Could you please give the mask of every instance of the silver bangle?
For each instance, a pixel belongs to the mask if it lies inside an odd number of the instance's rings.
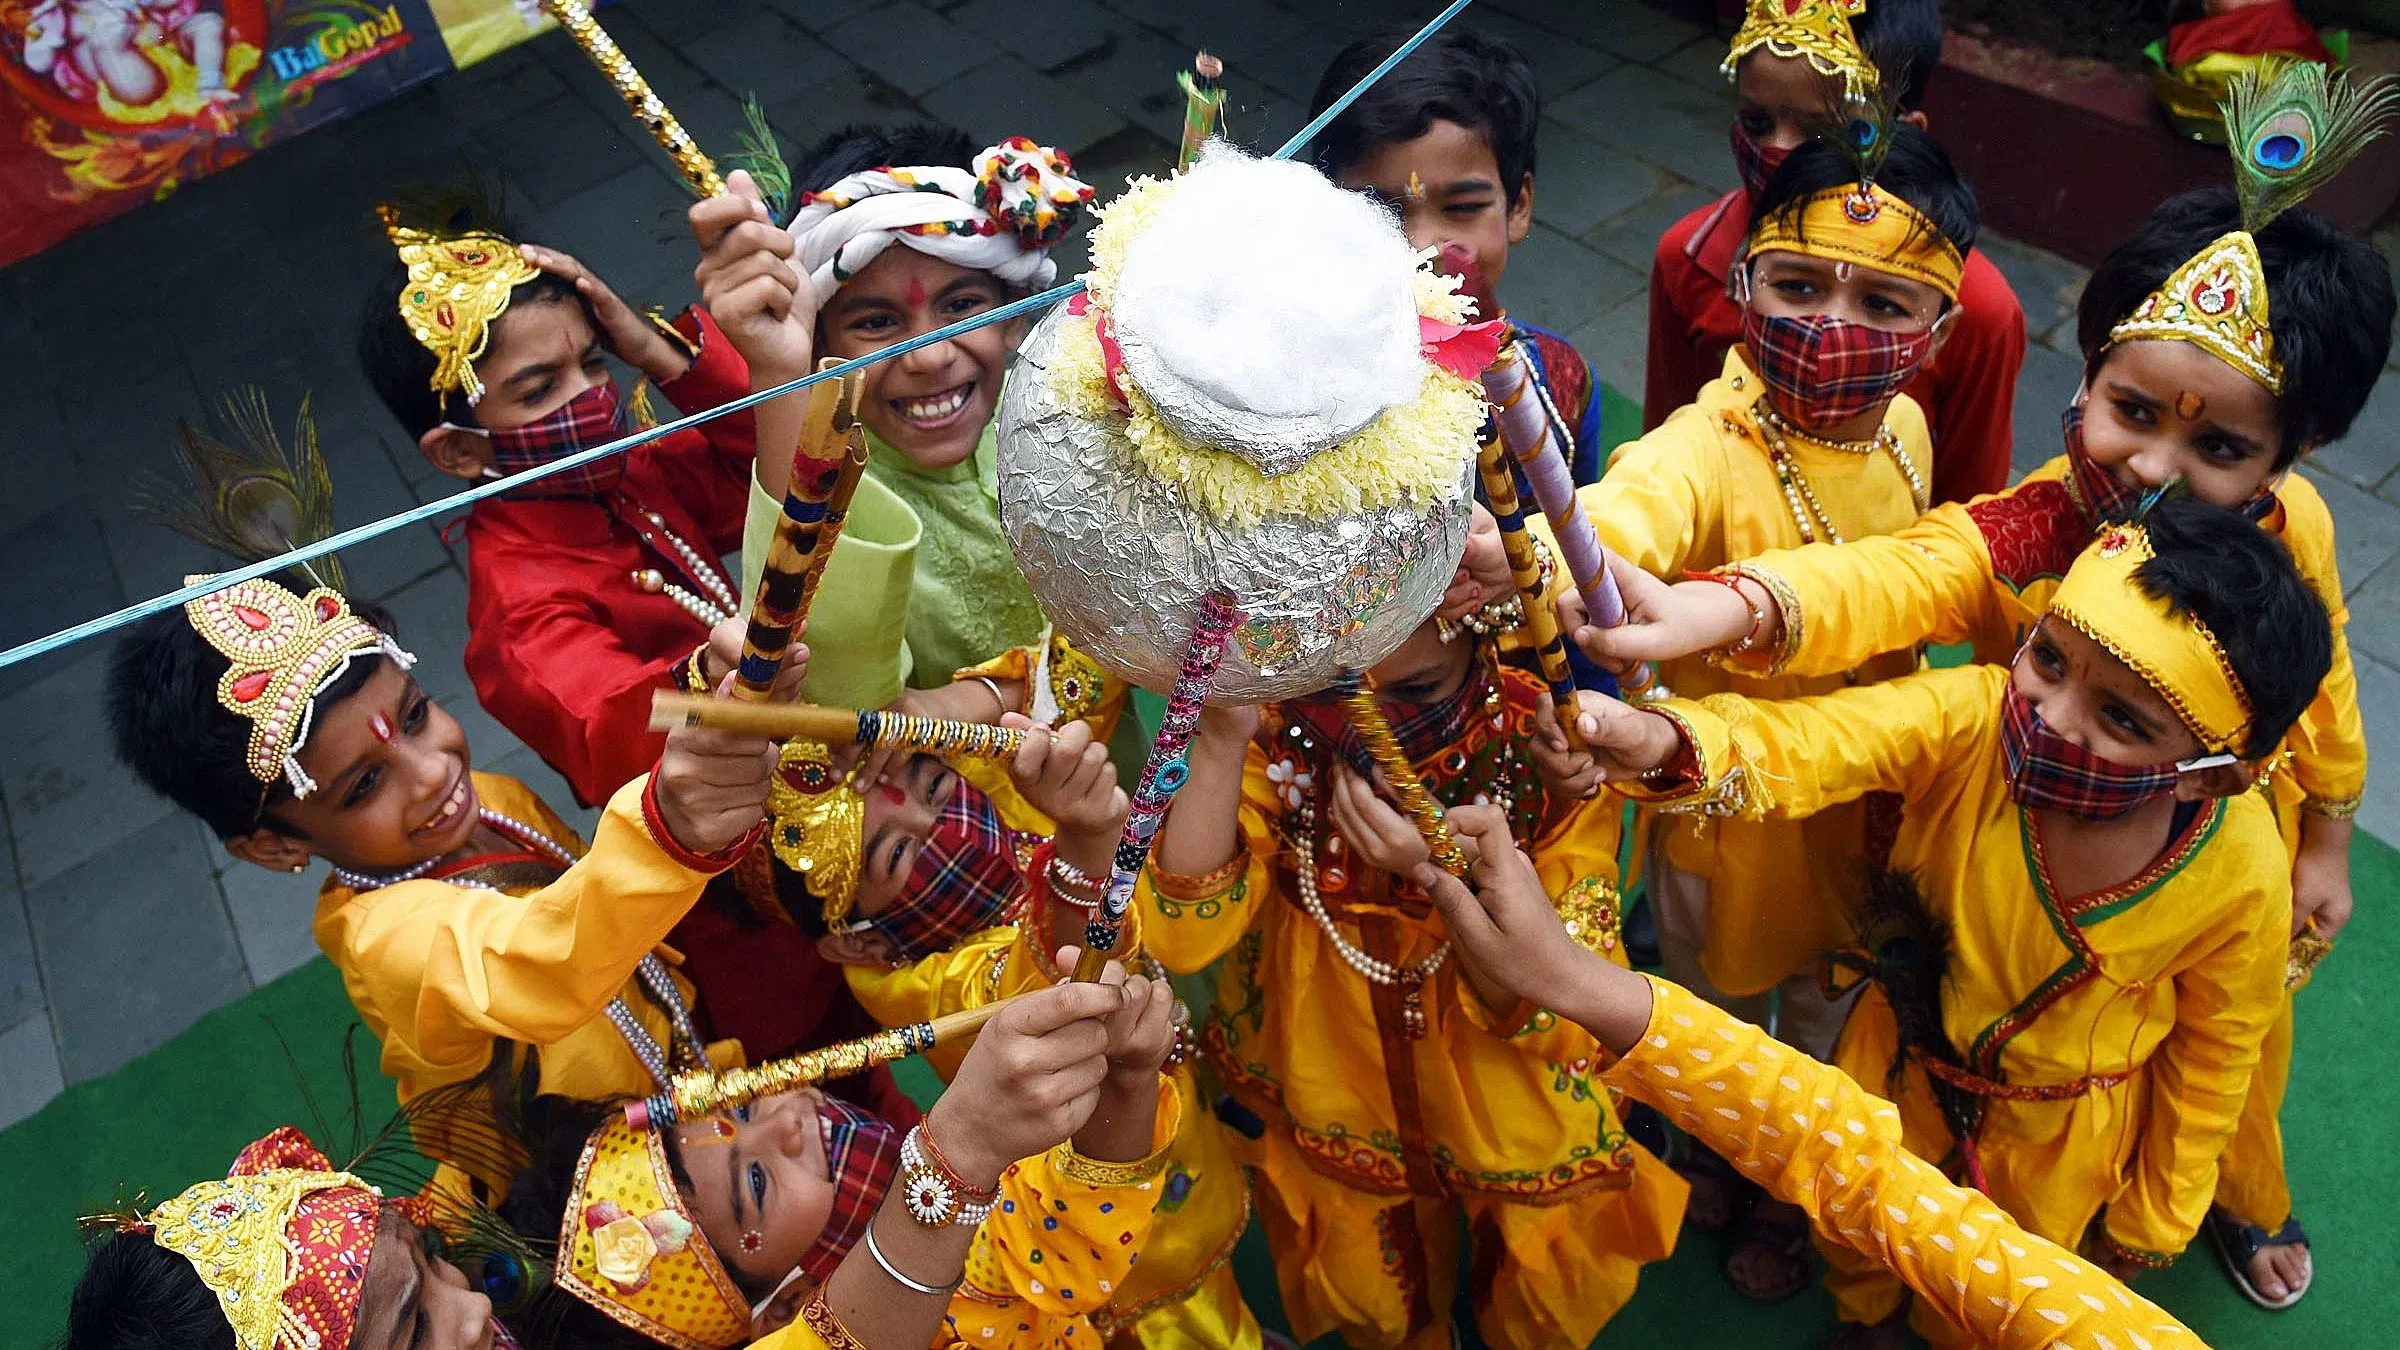
[[[1055,878],[1068,884],[1088,891],[1099,892],[1104,888],[1104,878],[1088,872],[1070,862],[1057,852],[1054,846],[1049,865]]]
[[[960,1279],[951,1281],[948,1285],[937,1286],[921,1282],[903,1273],[885,1256],[876,1240],[874,1223],[871,1218],[864,1232],[864,1244],[872,1258],[887,1276],[915,1292],[926,1295],[947,1296],[963,1279],[963,1270]]]
[[[989,690],[995,699],[999,709],[999,716],[1015,710],[1010,701],[1006,698],[996,680],[989,676],[978,675],[973,678]]]

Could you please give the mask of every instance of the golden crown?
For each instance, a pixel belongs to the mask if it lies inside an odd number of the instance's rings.
[[[768,793],[769,843],[777,859],[805,878],[809,892],[820,900],[827,925],[840,924],[851,911],[860,872],[864,833],[864,798],[851,786],[826,744],[795,736],[784,744]]]
[[[431,386],[437,392],[463,391],[471,407],[480,400],[484,389],[473,368],[487,349],[491,328],[508,308],[514,288],[542,275],[513,242],[495,234],[479,231],[447,236],[403,225],[397,208],[386,202],[376,210],[408,273],[398,301],[400,315],[418,342],[437,358]]]
[[[1804,60],[1820,74],[1843,79],[1846,96],[1863,100],[1880,86],[1879,72],[1860,47],[1851,21],[1866,11],[1868,0],[1748,0],[1744,19],[1733,40],[1721,69],[1730,78],[1736,75],[1741,59],[1762,46],[1776,56]]]
[[[676,1350],[727,1350],[751,1338],[750,1306],[690,1215],[674,1183],[663,1141],[656,1130],[631,1128],[615,1110],[590,1137],[580,1157],[559,1234],[553,1274],[557,1284],[621,1324]]]
[[[2223,234],[2177,268],[2158,289],[2148,294],[2129,316],[2110,329],[2110,341],[2175,340],[2197,344],[2279,397],[2283,387],[2283,368],[2275,356],[2266,278],[2254,238],[2248,231],[2238,230]]]
[[[241,1350],[314,1350],[321,1342],[346,1343],[356,1312],[356,1297],[332,1298],[331,1282],[311,1279],[327,1261],[354,1259],[362,1270],[374,1239],[375,1190],[348,1172],[284,1168],[202,1182],[157,1207],[147,1217],[155,1244],[187,1258],[218,1301]],[[290,1231],[309,1197],[343,1188],[361,1193],[331,1211],[316,1214],[298,1235]],[[311,1294],[295,1303],[286,1296],[305,1280]]]
[[[216,690],[220,706],[252,723],[246,760],[253,775],[269,786],[280,777],[288,781],[296,798],[306,798],[317,786],[297,760],[313,725],[314,699],[360,652],[381,651],[405,671],[415,659],[382,631],[354,613],[340,593],[320,586],[302,597],[274,581],[256,577],[187,603],[184,614],[194,630],[230,663]],[[187,585],[203,578],[186,576]]]

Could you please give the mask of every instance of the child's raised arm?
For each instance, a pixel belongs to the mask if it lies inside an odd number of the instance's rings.
[[[694,273],[705,309],[749,367],[754,390],[772,387],[810,373],[814,365],[815,291],[789,261],[795,246],[789,233],[776,226],[747,172],[738,170],[730,177],[726,194],[696,203],[687,214],[701,255]],[[757,409],[759,485],[779,502],[788,486],[789,459],[799,440],[807,399],[787,397],[768,402]]]

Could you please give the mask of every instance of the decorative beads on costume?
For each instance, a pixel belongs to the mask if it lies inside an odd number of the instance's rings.
[[[543,0],[543,5],[592,60],[635,117],[675,161],[686,181],[701,198],[724,195],[728,189],[714,165],[604,29],[595,21],[582,0]]]
[[[1422,1004],[1422,985],[1436,974],[1449,956],[1451,943],[1443,941],[1426,958],[1401,966],[1372,956],[1344,939],[1326,908],[1318,888],[1314,828],[1294,831],[1295,871],[1301,906],[1323,933],[1341,960],[1373,984],[1399,987],[1403,992],[1403,1031],[1409,1039],[1422,1039],[1428,1032]]]
[[[570,867],[577,861],[574,855],[533,827],[488,807],[481,807],[478,814],[483,822],[528,849],[546,854],[561,867]],[[358,892],[368,892],[422,877],[438,866],[442,859],[435,857],[396,872],[384,874],[361,873],[338,867],[332,868],[332,876],[340,884]],[[495,889],[481,882],[461,880],[447,883],[475,889]]]
[[[1888,452],[1909,488],[1915,508],[1922,513],[1930,502],[1928,486],[1887,423],[1870,440],[1851,442],[1832,441],[1808,435],[1778,415],[1763,395],[1752,409],[1784,495],[1804,542],[1817,543],[1821,530],[1824,541],[1837,544],[1845,542],[1794,460],[1788,441],[1797,440],[1822,448],[1860,455]]]
[[[929,1152],[930,1140],[921,1124],[911,1129],[901,1145],[899,1182],[905,1207],[911,1218],[926,1226],[979,1225],[991,1214],[998,1200],[997,1190],[979,1190],[968,1185],[933,1151]]]
[[[338,592],[320,586],[301,596],[272,581],[256,577],[185,604],[185,616],[195,631],[230,664],[218,683],[217,698],[221,707],[251,723],[246,763],[262,785],[285,779],[298,799],[307,797],[317,786],[297,761],[313,726],[314,698],[346,670],[351,659],[362,652],[378,651],[406,671],[416,659],[374,625],[357,616]],[[186,585],[206,579],[187,575]]]
[[[728,612],[681,586],[666,582],[662,573],[656,569],[636,569],[630,574],[633,581],[644,593],[665,595],[703,625],[713,628],[730,616]]]
[[[658,512],[644,511],[644,517],[682,562],[690,575],[699,581],[708,592],[718,618],[706,621],[712,625],[733,614],[738,606],[738,598],[729,583],[720,575],[714,562],[706,558],[692,545],[673,532]]]

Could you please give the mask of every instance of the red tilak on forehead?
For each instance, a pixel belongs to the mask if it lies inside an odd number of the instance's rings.
[[[907,799],[905,791],[899,786],[891,783],[884,783],[880,785],[881,791],[888,803],[894,806],[900,806],[905,804]]]
[[[377,711],[370,714],[370,730],[379,743],[389,744],[396,734],[393,726],[383,712]]]
[[[909,306],[913,308],[923,307],[927,300],[927,293],[921,279],[913,276],[909,279],[905,297]]]

